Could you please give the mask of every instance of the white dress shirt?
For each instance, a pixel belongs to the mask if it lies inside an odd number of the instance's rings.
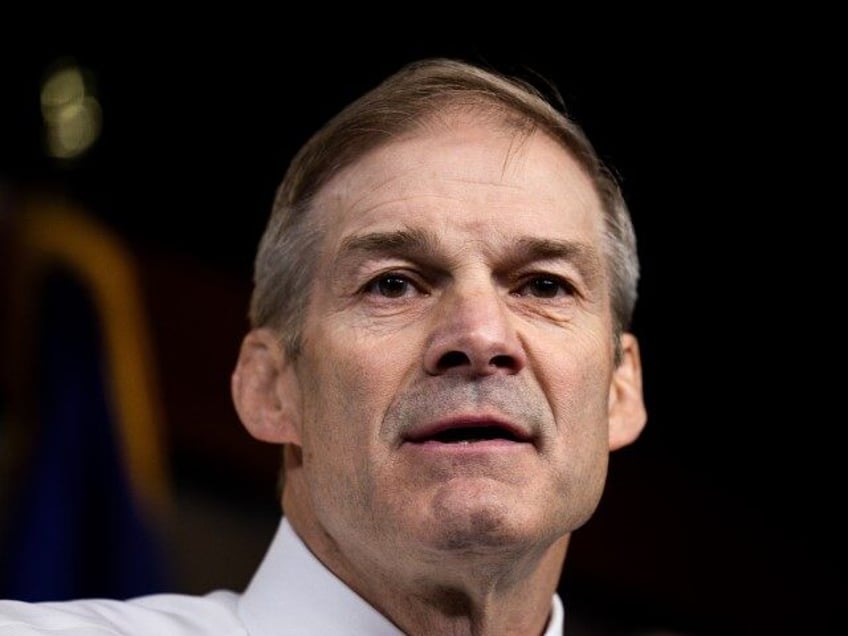
[[[0,600],[0,636],[360,636],[404,636],[401,631],[341,581],[315,557],[283,517],[270,547],[248,587],[242,594],[221,590],[202,596],[159,594],[135,598],[127,601],[92,599],[57,602],[30,603]],[[553,595],[551,619],[543,636],[560,636],[563,632],[563,607],[558,595]]]

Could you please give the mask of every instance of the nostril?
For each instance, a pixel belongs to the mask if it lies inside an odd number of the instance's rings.
[[[470,365],[470,360],[466,354],[460,351],[449,351],[441,356],[437,364],[438,371],[444,371],[452,368],[466,365]]]
[[[472,363],[470,358],[466,353],[457,350],[453,350],[442,355],[439,359],[437,365],[438,372],[444,372],[454,368],[465,367],[471,367]],[[512,356],[503,354],[494,356],[489,360],[488,368],[492,369],[514,369],[516,366],[516,359]]]
[[[512,356],[506,355],[497,355],[490,360],[490,364],[495,367],[500,368],[514,368],[516,364],[515,360]]]

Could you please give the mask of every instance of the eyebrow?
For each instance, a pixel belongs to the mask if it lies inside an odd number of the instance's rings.
[[[533,262],[542,261],[563,261],[572,263],[589,286],[597,284],[602,273],[602,260],[596,248],[587,242],[579,241],[523,236],[504,241],[511,246],[507,251],[507,257],[499,262],[498,269],[506,271],[519,268]],[[434,261],[438,253],[439,240],[436,234],[427,230],[418,228],[409,228],[386,232],[375,232],[347,237],[342,243],[335,262],[336,269],[348,259],[373,255],[384,255],[416,258],[425,261]]]
[[[561,260],[574,262],[580,269],[584,269],[588,272],[601,271],[601,259],[597,250],[591,245],[582,241],[573,241],[523,236],[515,240],[513,252],[515,261],[542,261]]]
[[[601,275],[603,270],[601,257],[596,248],[589,243],[577,241],[531,237],[520,237],[515,239],[506,267],[516,267],[530,262],[558,260],[566,261],[574,264],[588,285],[594,284]]]
[[[438,240],[434,233],[421,229],[414,228],[385,232],[376,232],[348,237],[342,242],[337,261],[346,257],[350,254],[418,254],[425,255],[434,253]]]

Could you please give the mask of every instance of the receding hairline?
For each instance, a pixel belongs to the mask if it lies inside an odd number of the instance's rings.
[[[376,149],[400,137],[425,131],[428,126],[439,126],[448,115],[463,112],[474,115],[478,123],[488,123],[516,133],[511,149],[517,152],[535,130],[546,134],[573,159],[590,181],[604,214],[607,242],[604,252],[614,280],[612,291],[616,315],[616,333],[629,323],[636,297],[638,262],[635,255],[635,240],[626,205],[621,196],[616,176],[608,169],[578,123],[570,117],[555,85],[547,83],[548,94],[544,94],[538,85],[539,75],[531,82],[473,62],[443,58],[432,58],[410,63],[355,100],[327,122],[301,148],[291,162],[275,198],[272,215],[257,258],[254,278],[256,285],[251,302],[252,324],[274,324],[288,333],[288,346],[296,351],[308,280],[305,273],[315,266],[307,256],[293,258],[289,274],[280,274],[275,260],[287,250],[302,254],[317,245],[323,230],[315,224],[314,204],[334,177]],[[277,296],[293,299],[286,304],[272,299]]]
[[[447,101],[444,108],[420,114],[409,126],[386,137],[350,159],[324,178],[309,200],[309,205],[304,210],[304,214],[314,214],[316,204],[333,191],[335,185],[344,180],[345,176],[372,157],[396,144],[402,144],[431,136],[436,136],[454,132],[460,135],[471,129],[485,129],[487,133],[503,134],[508,146],[503,156],[502,173],[507,171],[510,164],[535,135],[542,135],[565,154],[585,179],[586,183],[600,203],[600,194],[587,168],[569,147],[537,121],[520,115],[508,107],[489,101],[463,102]],[[379,189],[382,185],[376,182],[375,189]]]
[[[416,113],[403,126],[394,126],[392,131],[375,130],[370,143],[325,172],[319,180],[313,183],[303,213],[311,216],[314,212],[314,203],[328,192],[339,177],[374,154],[394,144],[411,140],[432,134],[449,132],[472,123],[476,126],[488,127],[493,132],[501,132],[505,135],[511,135],[511,148],[504,158],[505,166],[535,132],[542,132],[564,150],[586,176],[592,181],[588,166],[556,132],[538,119],[521,112],[486,93],[450,93],[434,98],[428,106]],[[592,188],[598,191],[593,181]]]

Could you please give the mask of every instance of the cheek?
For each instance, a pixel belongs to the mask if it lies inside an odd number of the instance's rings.
[[[367,463],[368,447],[377,442],[380,424],[404,376],[400,363],[400,358],[391,347],[375,346],[373,342],[366,342],[347,331],[332,333],[319,333],[305,347],[299,371],[302,383],[304,412],[303,425],[304,453],[316,461],[325,461],[330,464],[353,465],[355,458]]]
[[[314,511],[331,534],[338,536],[362,524],[362,512],[373,510],[380,480],[380,467],[386,464],[387,449],[380,442],[380,428],[403,375],[399,370],[397,356],[387,354],[391,349],[365,345],[351,336],[330,338],[323,334],[306,343],[299,364],[303,405],[302,434],[304,470]]]
[[[349,335],[340,335],[332,340],[330,345],[317,355],[327,362],[318,392],[320,400],[325,400],[328,387],[332,394],[337,408],[347,413],[346,422],[369,429],[369,433],[375,433],[374,425],[382,420],[389,405],[404,381],[408,360],[399,349],[386,342],[377,342]]]
[[[334,535],[342,529],[350,509],[369,506],[369,491],[367,475],[362,474],[362,458],[365,452],[363,446],[367,444],[367,432],[362,429],[362,421],[368,406],[362,401],[365,396],[361,374],[328,351],[326,357],[307,355],[310,364],[302,364],[300,374],[303,394],[302,441],[303,468],[312,508],[325,526]],[[324,364],[322,359],[334,359],[335,365]]]
[[[548,397],[557,427],[559,436],[585,435],[594,432],[606,435],[608,399],[612,374],[612,343],[599,334],[584,332],[574,337],[566,349],[560,344],[540,349],[534,360],[537,379]]]
[[[607,390],[603,389],[607,376],[599,370],[577,364],[561,366],[561,370],[552,383],[556,388],[556,394],[550,398],[555,421],[555,431],[545,451],[552,467],[553,496],[550,504],[551,514],[556,518],[565,518],[569,528],[575,529],[583,525],[595,511],[602,495],[606,479],[609,448],[608,439]]]
[[[561,487],[570,492],[573,484],[586,484],[586,495],[592,500],[599,492],[605,479],[609,443],[608,400],[612,369],[612,345],[598,336],[583,336],[567,353],[548,353],[540,367],[547,370],[539,375],[549,400],[555,425],[548,449],[556,469]]]

